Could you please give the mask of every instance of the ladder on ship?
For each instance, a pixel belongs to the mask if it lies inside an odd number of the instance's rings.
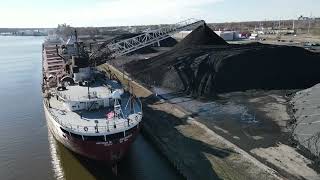
[[[157,43],[162,40],[169,38],[173,34],[185,30],[194,28],[204,24],[205,20],[189,19],[184,21],[174,24],[161,27],[161,28],[149,31],[131,38],[126,39],[116,42],[106,42],[100,45],[95,52],[92,53],[90,57],[91,61],[98,63],[104,61],[108,59],[114,58],[122,56],[147,46]]]

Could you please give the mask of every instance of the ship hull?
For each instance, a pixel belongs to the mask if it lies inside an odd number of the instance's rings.
[[[76,138],[67,133],[63,132],[61,129],[61,125],[55,121],[49,112],[46,106],[44,106],[45,114],[48,128],[55,138],[55,139],[61,143],[66,147],[77,154],[81,155],[90,159],[101,161],[105,161],[111,165],[120,161],[127,152],[129,150],[130,146],[134,141],[140,130],[139,124],[135,131],[123,138],[114,140],[112,142],[100,141],[91,141],[83,140],[79,138]]]

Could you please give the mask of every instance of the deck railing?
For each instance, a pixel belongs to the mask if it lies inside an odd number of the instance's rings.
[[[134,118],[126,118],[128,119],[120,118],[115,118],[110,120],[106,119],[106,124],[104,125],[98,125],[98,123],[94,126],[85,126],[77,124],[72,124],[68,121],[64,121],[55,116],[51,109],[46,102],[45,104],[49,113],[54,120],[67,130],[70,130],[76,133],[89,134],[97,134],[101,133],[105,134],[124,131],[136,125],[140,122],[142,118],[142,114],[143,113],[139,112],[134,116],[130,116]],[[94,119],[90,119],[90,121],[95,121]],[[121,120],[121,122],[118,121]]]
[[[131,127],[133,127],[138,124],[141,120],[141,118],[138,118],[138,120],[134,120],[130,119],[129,120],[123,119],[123,122],[119,122],[115,123],[115,121],[112,122],[112,121],[104,126],[99,125],[95,126],[89,126],[77,125],[67,124],[66,128],[75,132],[81,133],[84,134],[88,133],[93,134],[93,133],[97,134],[101,133],[105,134],[117,132],[122,132],[130,128]],[[108,120],[107,121],[108,123]]]
[[[59,98],[66,102],[67,101],[83,101],[88,100],[88,95],[84,96],[80,96],[73,98],[71,98],[71,97],[64,94],[61,94],[63,93],[56,91],[58,92],[54,92],[59,96]],[[96,92],[90,92],[89,94],[91,99],[103,99],[106,98],[100,95]]]

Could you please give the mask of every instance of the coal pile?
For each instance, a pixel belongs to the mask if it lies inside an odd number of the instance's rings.
[[[160,47],[172,47],[176,45],[177,44],[178,44],[177,40],[173,39],[175,38],[170,37],[168,38],[167,38],[163,40],[160,41]],[[156,47],[158,44],[155,44]]]
[[[320,55],[298,47],[267,45],[257,43],[242,45],[228,45],[224,40],[219,37],[210,29],[204,26],[198,28],[177,45],[172,50],[150,59],[131,62],[126,65],[126,71],[130,73],[133,77],[150,86],[154,85],[175,90],[184,90],[185,92],[194,96],[205,96],[209,97],[218,93],[237,91],[242,91],[252,89],[297,89],[310,87],[320,82]]]
[[[190,46],[203,45],[227,45],[228,43],[223,39],[215,33],[205,24],[202,26],[200,26],[193,31],[178,44],[176,45],[175,49],[183,49]]]
[[[221,92],[240,91],[250,89],[298,89],[310,87],[320,82],[320,76],[318,67],[320,64],[320,55],[298,47],[265,45],[244,51],[231,57],[225,59],[213,60],[219,64],[214,67],[220,70],[218,71],[215,78],[216,90],[214,91]]]
[[[192,32],[185,38],[180,42],[171,50],[153,58],[146,60],[142,60],[129,63],[126,66],[129,73],[130,71],[133,75],[143,71],[144,72],[149,70],[148,68],[156,67],[165,68],[165,69],[169,68],[169,63],[178,59],[184,58],[181,56],[196,56],[202,52],[208,52],[203,45],[221,45],[225,46],[229,44],[216,34],[206,25],[200,26]],[[190,55],[194,52],[185,49],[199,45],[204,47],[198,50],[200,52],[195,55]],[[168,67],[165,66],[168,65]]]
[[[138,33],[124,33],[120,35],[119,35],[114,38],[115,41],[118,41],[128,39],[133,37],[136,36],[141,35]]]

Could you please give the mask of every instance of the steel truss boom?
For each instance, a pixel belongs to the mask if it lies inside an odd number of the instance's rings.
[[[91,59],[96,60],[94,59],[109,58],[114,58],[125,55],[132,52],[142,48],[159,42],[160,41],[170,37],[172,34],[202,25],[206,22],[203,20],[189,19],[184,21],[174,24],[162,27],[158,29],[149,31],[137,36],[127,39],[116,42],[112,42],[107,44],[102,44],[98,49],[98,51],[103,51],[103,54],[99,53],[96,52],[92,54]]]

